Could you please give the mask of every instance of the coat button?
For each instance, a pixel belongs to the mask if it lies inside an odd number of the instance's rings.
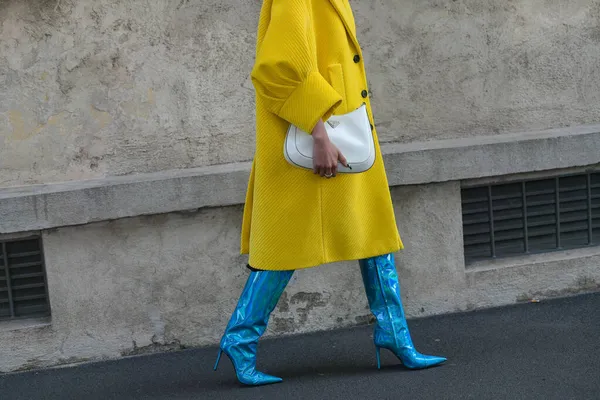
[[[359,63],[361,58],[360,57],[359,55],[355,55],[353,59],[353,60],[355,63]]]
[[[368,96],[368,92],[367,90],[363,90],[361,93],[362,98],[367,98]]]

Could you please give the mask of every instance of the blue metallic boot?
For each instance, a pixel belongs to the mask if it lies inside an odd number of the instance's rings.
[[[365,288],[370,308],[377,320],[375,328],[374,337],[378,369],[381,369],[380,356],[380,348],[386,348],[396,355],[405,366],[410,369],[420,369],[438,365],[447,360],[443,357],[424,355],[416,351],[411,339],[404,313],[400,293],[400,287],[396,271],[393,254],[389,254],[359,261]]]
[[[255,386],[281,382],[281,378],[265,374],[256,370],[256,356],[258,340],[265,331],[270,314],[274,309],[280,297],[292,276],[294,271],[253,271],[250,275],[220,343],[220,348],[214,369],[216,370],[223,352],[229,357],[235,369],[238,380],[243,384]]]

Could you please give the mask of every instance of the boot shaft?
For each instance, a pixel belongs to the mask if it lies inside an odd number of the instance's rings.
[[[382,347],[394,346],[399,347],[412,346],[412,342],[407,325],[401,298],[399,282],[395,266],[394,254],[388,254],[358,261],[359,263],[370,308],[377,321],[374,332],[374,340],[376,345]]]
[[[278,301],[290,280],[294,271],[253,271],[249,276],[233,313],[228,324],[221,342],[223,348],[224,342],[230,341],[241,344],[244,343],[250,344],[258,341],[266,329],[270,315],[276,306]]]

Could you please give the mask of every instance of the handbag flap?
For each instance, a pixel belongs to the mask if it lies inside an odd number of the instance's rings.
[[[331,116],[329,120],[325,123],[326,130],[331,141],[342,153],[350,164],[358,164],[363,163],[371,158],[374,150],[373,141],[366,105],[364,105],[349,114]],[[313,155],[313,139],[311,135],[296,129],[296,133],[294,136],[294,145],[298,153],[304,157],[312,159]]]

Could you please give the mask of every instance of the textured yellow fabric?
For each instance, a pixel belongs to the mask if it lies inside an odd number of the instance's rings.
[[[356,39],[354,18],[348,0],[264,0],[259,23],[256,60],[251,76],[256,92],[256,151],[247,192],[242,229],[241,252],[249,255],[249,264],[255,268],[267,270],[285,270],[307,268],[335,261],[359,259],[394,252],[403,247],[397,228],[386,175],[378,142],[375,166],[361,174],[341,174],[331,179],[325,179],[307,170],[290,165],[283,156],[284,138],[290,122],[310,133],[321,117],[325,120],[331,115],[348,113],[366,103],[372,121],[369,99],[364,97],[368,89],[361,50]]]

